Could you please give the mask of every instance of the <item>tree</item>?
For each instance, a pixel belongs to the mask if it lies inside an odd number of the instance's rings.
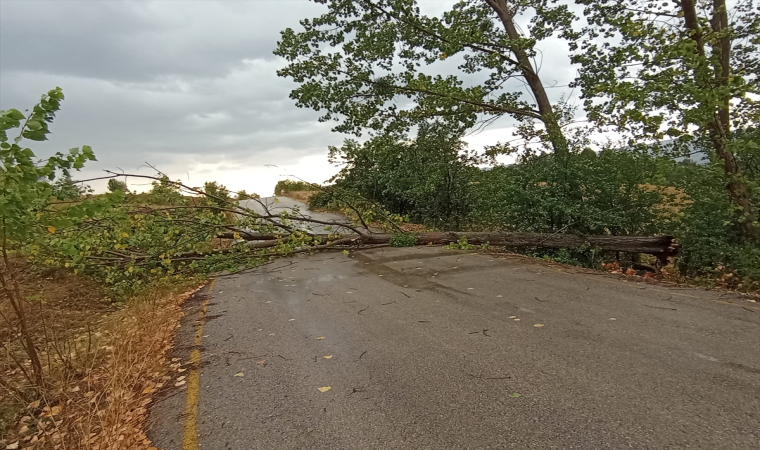
[[[230,192],[225,186],[218,183],[214,181],[204,183],[204,188],[203,190],[207,196],[207,200],[212,204],[220,206],[226,205],[231,202]]]
[[[108,181],[107,187],[110,192],[115,192],[119,191],[128,194],[129,190],[125,181],[121,181],[114,178]]]
[[[57,227],[68,222],[69,217],[60,217],[48,223],[43,223],[39,219],[45,211],[54,189],[48,181],[55,181],[57,172],[68,178],[72,169],[80,169],[86,161],[95,159],[92,149],[88,146],[70,149],[68,154],[58,153],[40,162],[35,161],[35,153],[29,148],[22,148],[19,144],[22,140],[45,141],[49,132],[48,124],[52,122],[64,96],[60,88],[56,88],[44,95],[28,116],[15,109],[0,111],[0,254],[2,262],[0,266],[0,291],[9,302],[18,321],[21,334],[19,342],[30,358],[33,376],[29,377],[32,383],[39,386],[43,384],[43,371],[40,357],[28,328],[24,297],[21,291],[14,264],[9,255],[11,243],[27,242],[33,234],[41,228],[54,235]],[[19,128],[19,134],[10,143],[7,132]],[[69,177],[67,182],[73,185]]]
[[[577,0],[586,6],[585,15],[589,24],[585,31],[586,39],[578,46],[572,60],[580,65],[580,76],[577,83],[582,89],[589,117],[600,124],[631,132],[634,138],[648,138],[656,142],[666,138],[674,139],[673,149],[682,152],[704,147],[722,163],[728,197],[735,210],[736,222],[744,238],[759,238],[760,232],[751,199],[751,193],[736,157],[737,147],[747,145],[745,140],[736,138],[735,131],[760,122],[760,104],[756,100],[760,87],[760,14],[751,0],[738,0],[730,12],[724,0],[703,1],[685,0],[662,2],[643,0],[624,2],[609,0]]]
[[[330,147],[330,161],[345,166],[333,179],[337,187],[357,192],[365,198],[381,204],[391,213],[410,216],[413,221],[421,222],[445,229],[457,229],[467,222],[471,207],[470,184],[479,170],[474,166],[482,161],[477,156],[468,150],[460,135],[453,133],[441,123],[421,123],[415,140],[404,139],[402,134],[380,136],[362,144],[354,140],[346,140],[343,147]]]
[[[568,153],[568,144],[561,128],[564,109],[551,103],[534,63],[537,43],[553,35],[573,36],[571,25],[574,17],[565,5],[556,6],[552,0],[526,0],[518,2],[503,0],[471,0],[459,2],[439,18],[422,14],[415,0],[314,0],[328,5],[328,12],[320,17],[302,20],[303,32],[286,29],[274,53],[285,58],[290,63],[277,74],[301,84],[291,94],[298,106],[327,111],[320,119],[342,121],[333,130],[360,134],[364,128],[385,132],[404,130],[434,118],[461,132],[478,124],[485,125],[507,114],[529,127],[527,138],[535,137],[559,154]],[[462,76],[434,74],[447,59],[455,57]],[[516,91],[508,91],[506,83],[511,80],[521,81],[528,86],[533,98],[525,99]],[[534,13],[523,34],[517,27],[516,17],[529,12]],[[430,68],[431,74],[422,72],[423,67]],[[464,82],[479,78],[483,82]]]
[[[52,195],[59,200],[76,200],[88,192],[88,187],[74,183],[70,175],[64,174],[55,181],[52,186]]]

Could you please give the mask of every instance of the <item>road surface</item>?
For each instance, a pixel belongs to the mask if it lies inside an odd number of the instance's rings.
[[[193,348],[201,351],[199,388],[171,388],[151,411],[150,437],[160,449],[557,449],[760,449],[760,312],[757,304],[732,294],[628,282],[609,275],[513,256],[499,256],[427,247],[380,249],[351,253],[325,253],[279,260],[252,273],[219,278],[210,289],[206,319],[197,321],[203,297],[187,304],[186,324],[181,328],[176,354],[186,363]],[[201,323],[202,344],[193,346],[194,327]]]
[[[336,214],[324,212],[317,212],[309,210],[307,205],[302,202],[281,196],[274,197],[266,197],[258,199],[244,200],[239,202],[240,206],[254,210],[256,213],[264,215],[269,214],[277,215],[283,212],[287,212],[292,215],[298,216],[321,221],[326,222],[351,225],[346,217]],[[305,222],[300,222],[296,221],[296,225],[303,229],[317,234],[334,232],[349,233],[352,232],[346,228],[338,229],[334,226]],[[330,227],[329,230],[324,227]]]

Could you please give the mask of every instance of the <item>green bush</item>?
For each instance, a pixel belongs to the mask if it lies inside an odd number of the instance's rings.
[[[390,241],[390,247],[414,247],[417,242],[417,236],[413,233],[396,233],[391,236]]]
[[[314,190],[314,186],[310,183],[303,181],[298,181],[288,179],[284,180],[281,180],[276,184],[274,192],[275,195],[280,195],[286,193],[297,191],[305,191]]]
[[[625,152],[606,150],[597,155],[591,151],[560,158],[553,155],[534,155],[525,157],[517,165],[501,166],[481,172],[477,184],[473,185],[476,202],[474,206],[473,223],[480,228],[530,232],[551,233],[557,232],[591,234],[636,235],[656,234],[659,230],[656,206],[661,200],[660,193],[645,186],[655,177],[657,167],[654,158]]]

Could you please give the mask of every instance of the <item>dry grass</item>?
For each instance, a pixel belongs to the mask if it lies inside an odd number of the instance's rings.
[[[306,190],[301,190],[303,191],[298,191],[284,192],[280,195],[288,198],[308,204],[311,197],[320,191]]]
[[[100,293],[84,278],[71,275],[56,275],[41,286],[50,288],[36,307],[52,326],[34,328],[43,359],[47,362],[44,388],[34,389],[26,383],[21,370],[29,364],[22,362],[20,367],[11,361],[3,361],[1,376],[14,390],[0,387],[0,403],[5,413],[4,439],[0,443],[0,448],[59,449],[107,450],[152,449],[143,429],[148,406],[155,391],[170,379],[167,352],[171,347],[174,333],[182,316],[181,303],[195,291],[186,284],[177,283],[174,287],[156,287],[117,311],[97,303],[73,302],[71,296],[84,293],[75,286],[94,288],[89,291]],[[44,301],[49,296],[56,297],[55,292],[68,293],[68,301]],[[58,327],[63,318],[72,328],[67,332],[50,330]]]

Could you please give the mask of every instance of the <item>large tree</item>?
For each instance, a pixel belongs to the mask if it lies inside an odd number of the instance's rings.
[[[291,94],[299,106],[326,111],[321,120],[338,120],[335,131],[357,133],[369,129],[383,132],[408,129],[434,117],[453,129],[463,130],[507,115],[519,120],[528,138],[536,138],[559,154],[568,153],[568,144],[561,127],[562,108],[550,102],[536,65],[537,43],[553,35],[571,36],[572,14],[565,5],[555,5],[552,0],[462,0],[438,17],[430,17],[422,13],[415,0],[313,0],[327,5],[328,11],[320,17],[302,20],[303,31],[285,30],[275,52],[286,59],[289,64],[277,73],[300,84]],[[509,80],[518,80],[526,85],[531,95],[524,98]],[[457,57],[456,75],[442,75],[453,68],[441,61]],[[531,19],[521,28],[515,19],[531,14]]]
[[[756,100],[760,94],[760,14],[753,0],[737,0],[728,7],[725,0],[670,0],[666,1],[634,0],[623,2],[615,0],[576,0],[586,6],[585,13],[589,26],[585,30],[587,39],[581,40],[573,59],[580,64],[579,84],[586,99],[585,106],[590,118],[603,125],[630,132],[633,140],[648,138],[655,142],[671,138],[674,148],[688,151],[704,147],[722,163],[728,196],[736,211],[736,224],[745,238],[759,238],[760,234],[749,188],[737,162],[736,153],[740,146],[752,145],[735,133],[760,122],[760,103]]]

